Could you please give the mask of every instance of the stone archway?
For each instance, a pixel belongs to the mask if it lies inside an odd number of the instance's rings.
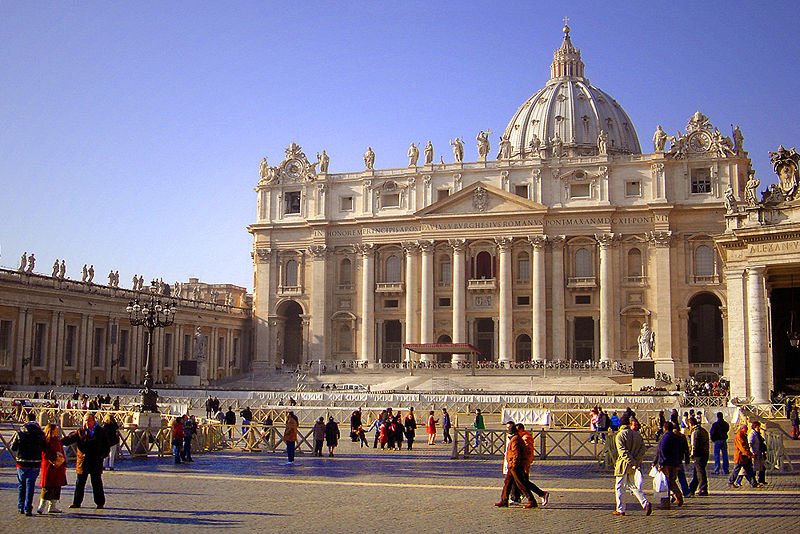
[[[282,365],[295,367],[303,362],[303,324],[302,319],[303,311],[301,307],[297,302],[291,300],[280,304],[276,311],[283,325],[282,331],[278,333],[278,345],[277,356]]]
[[[689,302],[688,333],[688,360],[691,375],[698,375],[702,378],[708,378],[714,374],[721,375],[723,371],[724,356],[723,341],[723,324],[721,310],[721,303],[718,297],[711,293],[698,293]]]

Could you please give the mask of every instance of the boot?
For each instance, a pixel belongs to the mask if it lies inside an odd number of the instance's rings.
[[[53,514],[62,513],[62,510],[57,507],[58,500],[51,500],[50,503],[49,509],[49,513]]]

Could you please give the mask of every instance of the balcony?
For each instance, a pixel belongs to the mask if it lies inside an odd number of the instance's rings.
[[[567,285],[568,288],[579,289],[596,288],[596,277],[592,276],[593,277],[569,277]]]
[[[387,294],[402,294],[404,291],[404,286],[403,282],[377,282],[375,289],[376,293]]]
[[[627,276],[625,280],[627,285],[636,286],[645,286],[647,282],[647,276]]]
[[[298,296],[302,295],[303,291],[301,286],[278,286],[278,294],[281,296]]]
[[[693,275],[693,284],[719,284],[720,282],[719,275],[715,274],[711,275]]]
[[[483,290],[492,290],[496,289],[496,278],[483,278],[479,279],[468,279],[468,290],[478,291]]]

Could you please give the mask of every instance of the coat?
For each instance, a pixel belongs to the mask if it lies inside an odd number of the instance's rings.
[[[758,430],[752,429],[748,436],[748,440],[751,451],[753,455],[753,466],[754,470],[759,471],[766,468],[766,443]]]
[[[516,468],[527,468],[529,465],[527,458],[527,450],[521,436],[518,434],[513,434],[510,439],[506,453],[506,462],[509,470]]]
[[[110,451],[110,446],[108,443],[106,434],[98,424],[91,431],[84,426],[63,438],[62,445],[68,445],[75,444],[77,449],[76,456],[76,470],[77,474],[103,473],[103,461]]]
[[[752,454],[749,446],[746,427],[742,427],[734,436],[734,463],[741,465],[746,465],[751,462]]]
[[[534,460],[535,450],[535,446],[534,439],[531,433],[526,430],[522,430],[518,432],[525,446],[527,460],[526,471],[528,471],[530,467]]]
[[[337,446],[340,438],[340,431],[337,423],[333,421],[329,421],[325,426],[325,437],[326,443],[328,447],[333,447]]]
[[[287,416],[285,428],[284,433],[284,441],[288,441],[293,442],[297,441],[297,437],[298,423],[293,417]]]
[[[436,434],[436,425],[437,421],[434,417],[433,415],[429,416],[429,417],[427,421],[426,430],[428,434]]]
[[[619,432],[615,435],[615,442],[618,452],[618,456],[615,465],[615,476],[620,477],[625,476],[635,469],[640,467],[645,454],[645,446],[644,441],[641,435],[638,431],[631,430],[627,425],[622,425]]]
[[[58,455],[64,456],[62,443],[59,437],[49,440],[46,444],[45,449],[42,453],[40,486],[44,488],[47,487],[61,487],[67,485],[67,479],[66,475],[67,465],[65,460],[57,467],[53,465]]]
[[[690,443],[691,459],[703,459],[708,460],[710,453],[710,437],[708,431],[698,425],[698,426],[693,427],[690,437]]]
[[[325,439],[326,427],[325,423],[321,421],[317,421],[314,425],[313,430],[314,439],[317,441],[321,441]]]

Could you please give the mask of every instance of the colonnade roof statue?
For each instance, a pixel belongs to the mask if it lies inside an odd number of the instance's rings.
[[[555,51],[549,81],[521,105],[509,122],[503,135],[511,144],[510,157],[534,158],[547,156],[555,150],[551,146],[555,138],[563,143],[562,156],[582,156],[599,155],[598,139],[603,131],[605,153],[611,154],[627,153],[632,154],[642,153],[634,126],[626,113],[614,98],[591,84],[585,76],[580,50],[573,45],[570,38],[570,29],[566,24],[563,28],[564,37],[561,47]]]

